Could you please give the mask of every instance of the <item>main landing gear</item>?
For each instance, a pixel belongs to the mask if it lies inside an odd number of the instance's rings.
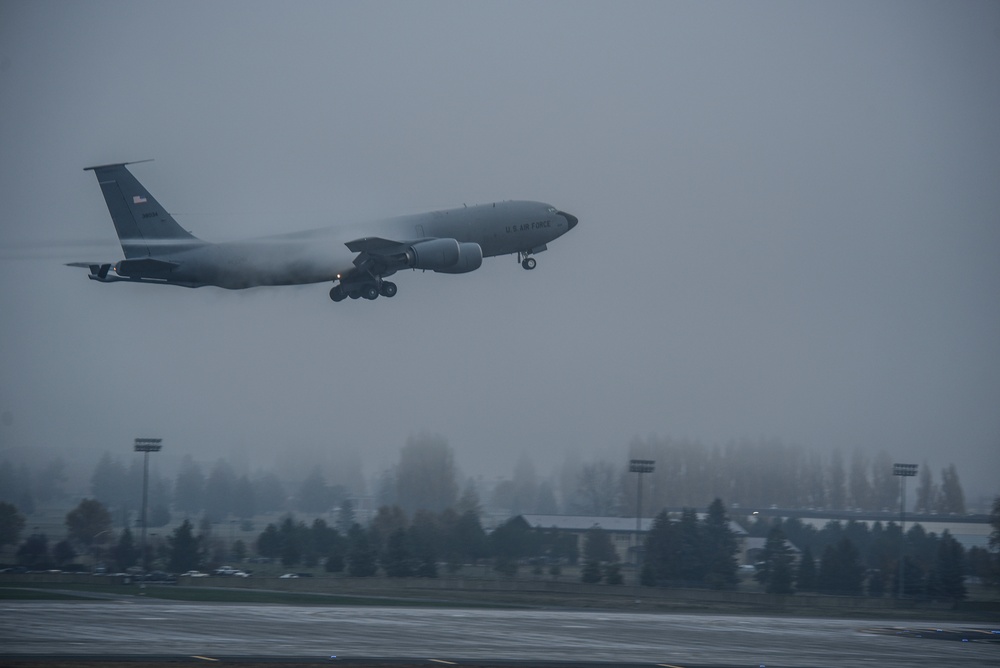
[[[520,261],[522,267],[526,270],[534,270],[537,264],[536,260],[527,253],[518,253],[518,258]]]
[[[329,294],[331,299],[335,302],[339,302],[349,297],[353,299],[363,298],[369,300],[373,300],[381,296],[390,298],[396,295],[398,290],[396,284],[391,282],[379,279],[377,282],[355,283],[343,284],[336,285],[331,289]]]

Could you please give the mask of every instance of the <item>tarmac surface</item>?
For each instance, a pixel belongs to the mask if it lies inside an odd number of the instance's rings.
[[[100,602],[9,601],[0,602],[0,665],[60,664],[83,660],[131,661],[149,665],[170,661],[239,663],[286,662],[350,665],[609,665],[819,667],[854,668],[880,666],[1000,666],[1000,626],[942,624],[807,618],[544,610],[503,610],[205,604],[149,600],[124,600]]]

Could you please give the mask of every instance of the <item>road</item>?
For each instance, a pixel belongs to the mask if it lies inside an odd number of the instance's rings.
[[[8,657],[40,655],[89,656],[278,657],[328,661],[330,656],[371,658],[392,657],[458,662],[472,660],[598,662],[685,666],[805,666],[847,668],[881,666],[1000,666],[999,634],[980,624],[975,631],[958,633],[955,640],[929,639],[940,629],[966,628],[952,622],[939,626],[929,623],[709,615],[588,612],[206,604],[145,600],[100,602],[7,601],[0,604],[0,655]],[[900,635],[892,627],[906,627],[911,635]]]

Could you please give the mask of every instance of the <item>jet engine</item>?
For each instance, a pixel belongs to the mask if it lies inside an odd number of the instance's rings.
[[[418,242],[409,247],[405,253],[406,265],[411,268],[429,270],[442,273],[465,273],[480,268],[483,259],[482,250],[479,244],[470,242],[461,243],[451,238],[440,238]]]

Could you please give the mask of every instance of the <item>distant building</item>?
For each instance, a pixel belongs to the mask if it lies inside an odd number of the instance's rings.
[[[576,537],[578,549],[582,555],[585,536],[590,529],[597,527],[608,533],[618,556],[618,560],[624,563],[634,563],[636,546],[644,540],[644,535],[652,528],[653,518],[641,518],[639,526],[639,540],[636,535],[637,522],[635,517],[615,517],[523,514],[519,516],[535,529],[554,529],[572,534]],[[747,563],[745,559],[745,541],[748,535],[744,529],[734,522],[730,521],[730,527],[737,539],[742,563]],[[699,519],[703,519],[705,514],[699,514]]]

